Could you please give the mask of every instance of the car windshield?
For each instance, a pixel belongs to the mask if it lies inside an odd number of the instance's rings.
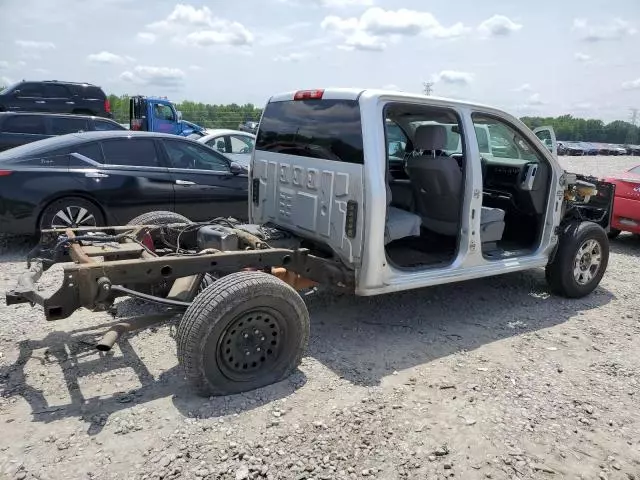
[[[14,88],[16,84],[15,83],[7,86],[0,85],[0,94],[4,94],[8,92]]]

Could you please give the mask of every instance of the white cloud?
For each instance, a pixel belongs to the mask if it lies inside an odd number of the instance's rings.
[[[637,31],[630,23],[621,19],[617,18],[606,24],[593,25],[589,24],[588,20],[581,18],[576,18],[573,23],[573,30],[578,32],[582,40],[590,42],[596,42],[608,40],[617,40],[629,36],[634,35]]]
[[[532,89],[531,85],[529,83],[525,83],[514,89],[515,92],[530,92]]]
[[[148,32],[140,32],[136,34],[136,39],[141,43],[149,45],[150,45],[156,42],[157,36],[156,34]]]
[[[634,80],[623,82],[622,87],[625,90],[635,90],[640,89],[640,77]]]
[[[172,88],[182,86],[186,75],[183,71],[177,68],[149,66],[137,66],[131,71],[122,72],[120,75],[121,80],[139,85],[148,85]]]
[[[360,17],[351,17],[345,18],[333,15],[325,17],[321,24],[322,28],[341,37],[343,42],[342,48],[349,49],[372,50],[382,50],[386,48],[388,41],[395,41],[404,36],[420,36],[428,38],[452,38],[461,36],[469,30],[461,22],[448,27],[444,26],[429,12],[423,12],[406,9],[392,10],[387,10],[377,7],[368,8]]]
[[[202,67],[198,65],[191,65],[187,68],[190,70],[195,71],[201,71],[202,69]]]
[[[162,34],[171,34],[175,42],[193,46],[204,47],[219,45],[241,46],[252,44],[254,40],[254,36],[245,26],[238,22],[215,17],[207,6],[197,8],[191,5],[177,4],[172,11],[165,19],[148,24],[147,28]]]
[[[107,51],[102,51],[95,54],[88,55],[87,60],[92,63],[105,64],[122,64],[135,60],[131,57],[118,55]]]
[[[216,45],[230,45],[237,46],[248,45],[253,42],[253,35],[242,25],[236,22],[231,22],[223,21],[226,22],[224,26],[220,25],[220,28],[215,30],[202,30],[190,33],[185,38],[185,43],[195,46],[202,47],[206,47]]]
[[[47,50],[56,49],[55,44],[51,42],[47,42],[26,40],[15,40],[15,44],[20,47],[25,49],[40,50]]]
[[[574,56],[576,60],[583,62],[588,62],[590,59],[591,61],[591,56],[587,54],[579,52],[576,52]]]
[[[496,36],[507,36],[522,29],[523,25],[516,23],[507,17],[502,15],[495,15],[479,24],[478,30],[481,34],[487,37]]]
[[[467,85],[473,82],[475,77],[473,73],[459,71],[449,70],[444,70],[439,73],[433,76],[433,81],[456,85]]]
[[[530,106],[537,106],[544,105],[545,102],[541,99],[541,97],[539,93],[533,93],[529,98],[527,104]]]
[[[291,54],[283,55],[279,55],[275,57],[274,56],[274,61],[285,62],[298,62],[307,57],[308,55],[305,53],[289,53]]]

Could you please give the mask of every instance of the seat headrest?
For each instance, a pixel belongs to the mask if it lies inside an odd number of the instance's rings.
[[[447,143],[447,133],[445,127],[441,125],[421,125],[416,130],[414,144],[415,149],[426,151],[443,150]]]

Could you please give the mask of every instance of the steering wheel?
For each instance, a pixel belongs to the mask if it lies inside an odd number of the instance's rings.
[[[243,148],[237,153],[242,154],[246,154],[250,153],[250,149],[249,147],[245,147]]]

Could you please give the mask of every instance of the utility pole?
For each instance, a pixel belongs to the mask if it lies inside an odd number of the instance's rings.
[[[632,127],[628,131],[627,137],[626,139],[627,143],[634,143],[638,141],[637,129],[636,129],[638,117],[639,109],[637,108],[630,108],[631,115],[631,121]]]
[[[423,82],[423,93],[428,96],[429,96],[432,94],[434,82],[428,81],[430,82]]]
[[[636,126],[638,117],[639,109],[637,108],[630,108],[631,114],[631,121],[632,125]]]

